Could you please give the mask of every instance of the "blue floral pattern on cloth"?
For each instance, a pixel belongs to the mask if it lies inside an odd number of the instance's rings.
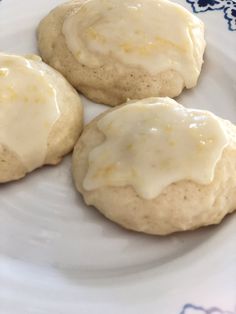
[[[212,307],[207,309],[202,307],[203,306],[198,306],[191,304],[185,304],[180,314],[236,314],[235,312],[224,311],[221,309],[217,307]]]
[[[221,10],[224,15],[224,17],[227,21],[229,30],[234,31],[236,31],[236,0],[186,0],[187,2],[191,4],[192,8],[195,13],[205,12],[208,11]]]

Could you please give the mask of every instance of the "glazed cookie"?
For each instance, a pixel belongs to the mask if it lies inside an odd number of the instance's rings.
[[[236,127],[226,120],[222,119],[207,111],[187,109],[170,98],[150,98],[139,101],[135,101],[108,111],[97,118],[87,125],[74,149],[73,158],[73,174],[76,187],[83,196],[86,204],[94,206],[108,218],[126,228],[151,234],[165,235],[173,232],[194,229],[207,225],[219,223],[225,215],[236,209]]]
[[[165,96],[174,97],[180,94],[184,87],[191,88],[196,85],[202,66],[205,46],[204,33],[204,25],[200,20],[181,6],[167,0],[74,0],[66,3],[56,8],[45,17],[41,22],[38,29],[38,42],[40,51],[44,60],[63,74],[71,83],[77,89],[93,101],[114,106],[122,103],[129,99],[140,99],[152,96]]]
[[[45,164],[55,164],[59,163],[63,156],[71,151],[82,129],[83,119],[82,105],[78,94],[62,76],[62,75],[42,62],[38,56],[23,57],[19,56],[0,53],[0,183],[15,180],[25,176],[29,172]]]

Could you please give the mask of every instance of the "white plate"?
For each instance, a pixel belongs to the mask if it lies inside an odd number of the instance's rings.
[[[97,313],[160,314],[197,314],[236,313],[236,215],[228,216],[220,226],[164,237],[147,236],[123,230],[103,217],[94,209],[86,207],[73,187],[70,170],[70,156],[57,167],[46,167],[35,172],[18,182],[0,186],[0,314],[93,314]],[[228,30],[229,25],[233,30],[235,20],[224,20],[224,16],[233,18],[234,11],[222,7],[233,6],[233,0],[220,0],[216,11],[210,11],[200,14],[206,25],[206,37],[208,44],[205,56],[205,62],[199,83],[195,89],[185,92],[177,99],[188,107],[206,108],[236,123],[236,32]],[[51,0],[34,1],[30,0],[3,0],[0,4],[0,50],[15,53],[27,53],[36,51],[35,30],[40,19],[52,8],[63,1]],[[93,104],[83,98],[87,122],[107,107]],[[198,10],[211,9],[205,0],[198,0],[205,7],[197,6],[197,0],[188,0]],[[191,5],[180,0],[181,4],[191,11]]]

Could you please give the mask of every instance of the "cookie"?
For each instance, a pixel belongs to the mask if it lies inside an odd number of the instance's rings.
[[[83,123],[83,113],[81,101],[77,93],[71,86],[62,76],[62,75],[41,61],[38,56],[31,56],[25,57],[0,53],[0,183],[20,179],[33,170],[46,164],[54,165],[59,163],[64,155],[71,151],[81,132]]]
[[[205,46],[204,33],[204,25],[200,20],[181,6],[167,0],[92,0],[88,1],[82,0],[74,0],[57,7],[42,20],[38,29],[38,45],[43,60],[63,74],[75,88],[93,101],[113,106],[123,103],[128,99],[140,99],[153,96],[165,96],[174,97],[180,94],[184,87],[192,88],[196,85],[202,66]]]
[[[228,121],[222,119],[207,111],[190,109],[185,108],[170,98],[150,98],[139,101],[134,101],[103,113],[86,126],[74,149],[73,158],[73,176],[77,190],[81,193],[86,203],[95,207],[109,219],[128,229],[150,234],[165,235],[178,231],[191,230],[211,224],[218,224],[224,216],[236,209],[236,127]]]

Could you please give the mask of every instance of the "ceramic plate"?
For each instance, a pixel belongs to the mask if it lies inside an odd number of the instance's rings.
[[[71,159],[69,155],[58,167],[46,167],[36,171],[18,182],[0,186],[0,314],[96,314],[101,313],[148,314],[203,314],[236,313],[236,214],[229,216],[219,226],[163,237],[148,236],[124,230],[101,216],[95,209],[86,207],[74,188],[71,177]],[[183,105],[210,110],[236,124],[236,8],[235,0],[190,0],[186,1],[178,1],[190,11],[194,11],[205,23],[207,44],[204,64],[198,86],[190,91],[185,91],[178,99]],[[24,54],[37,52],[35,36],[36,27],[40,20],[51,9],[62,2],[58,0],[43,0],[39,1],[25,0],[2,0],[0,4],[0,51]],[[94,104],[82,97],[85,107],[86,122],[108,107]]]

